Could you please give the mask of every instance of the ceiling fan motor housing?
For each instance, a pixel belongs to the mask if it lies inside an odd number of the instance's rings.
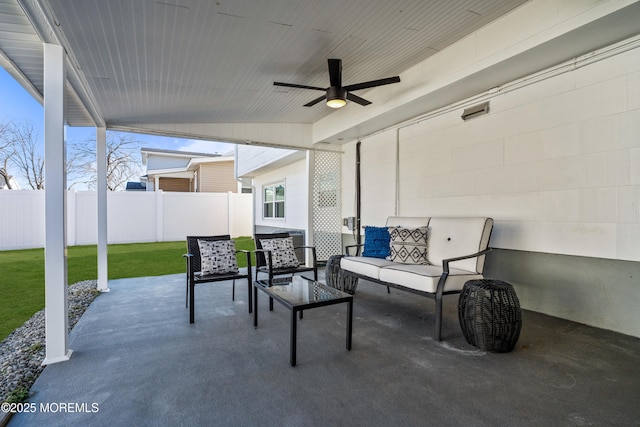
[[[339,106],[346,104],[347,92],[344,88],[332,86],[327,89],[326,95],[327,105],[332,106],[330,101],[341,100],[343,103],[338,102]],[[338,107],[337,104],[334,108]]]

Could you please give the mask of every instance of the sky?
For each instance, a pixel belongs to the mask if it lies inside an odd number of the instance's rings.
[[[44,108],[27,91],[22,88],[4,68],[0,67],[0,122],[31,123],[36,131],[39,144],[44,154],[44,134],[43,130],[44,114]],[[128,134],[140,142],[140,146],[146,148],[153,148],[195,152],[225,154],[233,150],[233,144],[218,142],[147,135],[137,134]],[[67,127],[66,133],[67,137],[67,143],[82,143],[91,139],[95,140],[95,128],[79,127]],[[17,179],[22,189],[29,189],[28,185],[23,180]]]

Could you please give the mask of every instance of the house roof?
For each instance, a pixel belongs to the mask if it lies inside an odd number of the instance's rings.
[[[208,0],[144,1],[140,0],[91,1],[83,0],[0,0],[0,62],[35,98],[43,101],[43,42],[63,45],[67,56],[66,119],[71,126],[104,126],[108,129],[243,143],[309,148],[320,142],[339,144],[424,113],[640,33],[640,3],[632,0],[583,2],[584,13],[567,18],[559,7],[548,15],[535,13],[549,7],[547,2],[519,0],[399,0],[281,0],[212,2]],[[400,74],[401,83],[357,92],[374,103],[367,108],[351,103],[336,112],[319,103],[313,107],[302,107],[319,94],[314,91],[273,86],[274,80],[323,87],[328,86],[327,58],[343,59],[343,80],[346,85]],[[469,47],[466,55],[454,55],[459,67],[438,76],[439,62],[430,59],[447,55],[447,47],[462,42]],[[545,34],[505,23],[512,14],[525,13],[530,23],[548,18]],[[487,53],[486,49],[494,47],[500,39],[504,48]],[[497,24],[490,35],[482,30],[490,23]],[[474,60],[470,67],[459,61],[470,58]]]
[[[224,162],[235,162],[235,155],[224,156],[219,154],[215,154],[191,152],[151,148],[141,148],[142,158],[143,165],[147,166],[147,173],[145,177],[161,175],[165,176],[184,177],[191,177],[198,166],[204,164]],[[183,159],[182,165],[173,167],[165,167],[158,169],[149,169],[149,156],[157,156],[166,158]]]
[[[192,152],[174,150],[151,148],[141,148],[142,161],[143,165],[146,165],[150,155],[162,157],[177,158],[181,158],[191,160],[196,158],[203,159],[206,161],[212,161],[223,156],[219,154]]]
[[[190,158],[197,157],[220,157],[222,154],[207,153],[193,152],[174,150],[163,149],[153,148],[142,148],[139,150],[143,153],[158,155],[162,156],[164,155],[172,157],[186,157]]]

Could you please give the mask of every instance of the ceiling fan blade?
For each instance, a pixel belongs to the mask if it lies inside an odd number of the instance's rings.
[[[274,86],[290,87],[295,88],[307,89],[325,91],[327,90],[327,88],[323,88],[312,86],[303,85],[286,83],[278,82],[273,82]]]
[[[346,86],[343,88],[349,92],[357,90],[363,89],[401,82],[399,76],[394,76],[396,77],[391,77],[382,79],[365,82]]]
[[[328,65],[330,81],[330,86],[335,87],[341,87],[342,79],[341,80],[342,70],[342,63],[341,59],[328,59]]]
[[[322,101],[327,97],[324,95],[322,96],[317,98],[304,105],[305,107],[309,107],[313,106]]]
[[[351,93],[347,93],[347,99],[354,102],[359,104],[360,105],[365,106],[371,104],[371,102],[363,98],[357,96]]]

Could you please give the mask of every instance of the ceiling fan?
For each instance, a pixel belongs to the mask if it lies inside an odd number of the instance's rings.
[[[392,77],[349,85],[342,87],[342,63],[341,59],[328,59],[328,66],[330,81],[330,87],[326,88],[288,83],[274,82],[274,86],[279,86],[306,89],[317,90],[326,92],[325,95],[316,98],[303,106],[310,107],[326,99],[327,106],[334,108],[339,108],[345,106],[347,99],[363,106],[371,104],[371,102],[366,100],[351,93],[353,91],[400,82],[399,76]]]

